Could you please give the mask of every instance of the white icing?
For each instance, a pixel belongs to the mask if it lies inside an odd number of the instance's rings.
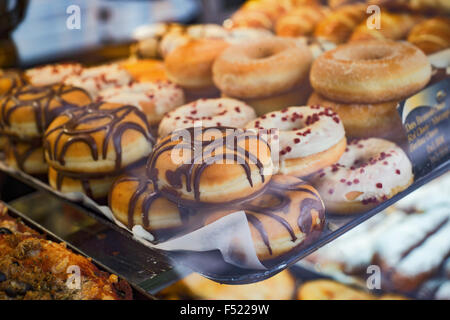
[[[380,259],[389,266],[394,267],[401,261],[403,256],[407,250],[413,247],[419,243],[431,232],[450,217],[450,211],[443,208],[438,208],[423,214],[417,214],[409,217],[400,224],[383,234],[383,236],[377,241],[376,250]]]
[[[274,35],[273,33],[265,29],[254,28],[240,27],[241,28],[236,28],[229,30],[225,38],[226,41],[231,44],[241,44],[246,43],[249,41],[258,40],[269,37],[273,37]]]
[[[64,81],[67,77],[78,74],[82,72],[83,68],[80,64],[76,63],[68,63],[62,64],[47,65],[30,69],[24,72],[26,76],[32,85],[38,86],[42,86],[59,83]]]
[[[283,167],[283,160],[305,157],[324,151],[334,146],[345,137],[345,133],[343,125],[338,116],[330,108],[304,106],[300,107],[296,106],[269,113],[247,124],[245,128],[253,128],[269,130],[272,129],[278,130],[279,145],[281,165]],[[317,117],[317,121],[311,120]]]
[[[64,83],[82,88],[89,92],[93,98],[97,98],[99,92],[108,88],[129,84],[132,80],[131,75],[123,68],[116,64],[110,64],[97,67],[86,68],[78,75],[69,76],[69,77],[65,79]]]
[[[396,265],[395,271],[407,277],[413,277],[423,273],[427,274],[436,271],[442,263],[445,257],[450,254],[450,220],[436,232],[426,239],[426,241],[420,246],[411,252]],[[450,214],[450,210],[447,210],[449,216]]]
[[[105,89],[99,93],[99,100],[104,101],[125,104],[130,104],[142,109],[148,116],[152,116],[159,118],[164,114],[180,106],[184,103],[184,94],[182,89],[178,86],[168,81],[160,81],[156,82],[136,82],[126,85]],[[153,105],[154,109],[151,114],[142,106],[147,103]]]
[[[435,299],[440,300],[450,300],[450,281],[446,281],[439,287],[435,294]]]
[[[255,111],[245,103],[235,99],[227,98],[221,98],[217,99],[201,99],[180,107],[170,112],[164,116],[159,126],[158,133],[160,137],[164,137],[176,129],[197,126],[209,127],[224,126],[228,126],[237,128],[241,128],[248,122],[256,117]]]
[[[228,31],[223,27],[219,25],[213,24],[201,24],[199,25],[195,25],[189,26],[186,30],[187,35],[194,38],[201,39],[223,39],[228,36]]]
[[[386,200],[388,196],[392,193],[394,188],[406,186],[410,183],[413,177],[411,163],[407,156],[402,149],[393,143],[383,139],[371,138],[364,140],[358,140],[348,144],[347,148],[337,164],[331,166],[319,172],[313,177],[314,185],[319,191],[325,202],[343,203],[360,202],[369,204],[373,202]],[[356,197],[350,197],[350,192],[360,192]]]

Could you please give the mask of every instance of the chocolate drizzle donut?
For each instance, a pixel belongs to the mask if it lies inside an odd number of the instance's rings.
[[[69,109],[90,103],[91,99],[88,93],[82,89],[70,86],[60,84],[49,86],[37,87],[29,85],[19,87],[3,98],[0,104],[0,129],[5,132],[22,137],[33,138],[42,136],[45,130],[53,119],[59,114]],[[34,123],[35,128],[29,128],[30,121]]]
[[[253,131],[226,127],[203,128],[197,127],[175,131],[170,135],[157,144],[147,164],[147,174],[153,181],[156,188],[160,190],[170,199],[183,202],[210,203],[227,202],[246,197],[261,190],[270,178],[272,171],[272,165],[269,145]],[[174,160],[174,156],[182,154],[180,158]],[[254,154],[254,150],[258,150],[258,154]]]
[[[121,170],[123,166],[123,152],[122,148],[123,142],[123,136],[126,131],[136,131],[150,145],[154,144],[154,139],[150,132],[150,128],[147,122],[144,114],[135,107],[130,105],[111,104],[99,102],[91,104],[83,108],[70,110],[62,114],[59,121],[51,125],[45,135],[44,145],[46,152],[48,161],[55,166],[65,167],[67,154],[70,148],[75,144],[82,144],[87,147],[91,156],[94,161],[103,160],[107,159],[109,146],[112,143],[115,155],[113,170],[109,169],[109,172],[116,172]],[[99,138],[93,136],[97,134]],[[124,164],[128,165],[133,162]]]
[[[318,193],[314,188],[303,181],[292,176],[282,175],[274,175],[262,194],[255,198],[243,203],[232,210],[223,210],[212,214],[206,213],[205,224],[208,224],[236,210],[244,210],[249,224],[252,237],[258,257],[262,260],[271,260],[279,257],[302,245],[306,244],[317,237],[322,230],[325,222],[325,210],[324,205]]]
[[[5,71],[1,71],[0,69],[0,96],[9,94],[15,89],[19,87],[24,85],[26,82],[26,80],[22,74],[16,71],[11,70]]]
[[[40,139],[36,139],[28,141],[22,141],[17,139],[13,137],[8,137],[5,149],[5,158],[7,164],[22,171],[26,172],[30,174],[43,175],[47,173],[48,167],[47,163],[46,163],[42,146],[42,143]]]

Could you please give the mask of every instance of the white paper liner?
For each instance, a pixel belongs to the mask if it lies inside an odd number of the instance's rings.
[[[156,238],[141,226],[135,226],[131,231],[125,225],[116,219],[108,206],[103,206],[99,205],[93,200],[80,192],[63,193],[54,189],[47,184],[19,170],[13,168],[0,161],[0,170],[6,172],[10,173],[15,176],[19,176],[67,201],[77,202],[103,215],[120,227],[132,233],[134,239],[151,248],[169,251],[186,250],[200,252],[215,250],[219,250],[223,257],[224,261],[236,266],[247,269],[266,270],[258,258],[253,243],[245,212],[239,211],[228,215],[210,224],[188,234],[157,244],[151,243]],[[234,259],[236,250],[239,250],[239,260]]]

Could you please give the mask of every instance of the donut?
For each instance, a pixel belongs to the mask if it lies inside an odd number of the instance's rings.
[[[262,114],[255,104],[251,103],[257,100],[271,99],[278,96],[277,103],[281,103],[280,99],[286,95],[289,103],[297,104],[301,101],[292,101],[292,94],[296,100],[300,87],[306,87],[308,74],[312,61],[312,55],[308,47],[299,45],[293,40],[273,37],[251,42],[247,44],[234,45],[225,50],[215,61],[213,67],[213,78],[216,85],[225,96],[243,100],[253,106],[258,114]],[[288,105],[279,104],[271,106],[272,110],[285,107]]]
[[[105,89],[130,83],[132,80],[130,73],[126,71],[123,67],[118,64],[110,64],[96,67],[86,68],[82,70],[79,74],[70,76],[65,79],[63,83],[84,89],[94,98],[96,98],[99,92]]]
[[[164,63],[160,60],[146,59],[140,59],[134,60],[130,59],[120,65],[132,76],[135,81],[140,82],[148,82],[163,81],[167,80],[167,75],[165,69]]]
[[[311,179],[313,185],[317,188],[325,203],[328,212],[338,214],[352,214],[366,211],[407,188],[413,181],[412,165],[404,151],[392,142],[377,138],[371,138],[363,140],[355,140],[349,143],[346,150],[338,162],[316,173]]]
[[[80,192],[95,200],[100,201],[105,200],[112,185],[117,178],[117,175],[113,174],[109,175],[101,174],[97,175],[78,173],[80,172],[72,172],[56,170],[50,166],[48,169],[48,179],[50,186],[54,189],[64,193]]]
[[[26,70],[24,74],[27,79],[29,83],[35,86],[44,86],[48,85],[57,84],[63,82],[67,77],[80,74],[83,69],[82,65],[78,63],[61,63],[59,64],[54,64],[41,66]]]
[[[102,91],[99,94],[98,100],[103,101],[124,104],[129,104],[135,106],[146,114],[148,122],[152,125],[156,125],[162,118],[164,114],[184,104],[184,92],[180,87],[168,81],[158,81],[156,82],[134,82],[128,85],[110,88]]]
[[[169,80],[179,85],[185,89],[188,97],[188,101],[201,97],[213,97],[218,95],[218,92],[214,85],[212,78],[212,66],[215,59],[228,45],[224,40],[210,39],[200,39],[196,40],[192,40],[178,47],[167,56],[165,60],[165,64]]]
[[[76,107],[80,107],[90,103],[91,99],[88,93],[82,89],[71,86],[60,84],[55,85],[39,87],[28,85],[20,87],[10,94],[0,98],[0,130],[4,133],[26,139],[31,139],[41,137],[50,123],[57,115],[65,110]]]
[[[338,161],[346,147],[346,139],[343,125],[338,115],[329,108],[317,106],[305,106],[301,107],[290,107],[282,110],[269,113],[248,123],[245,128],[250,129],[263,130],[266,132],[272,131],[270,138],[271,146],[277,142],[279,153],[279,172],[286,174],[292,174],[298,176],[306,176],[313,173]]]
[[[227,203],[251,196],[262,190],[270,179],[273,167],[269,145],[254,132],[241,129],[222,127],[203,128],[197,127],[175,130],[156,145],[147,163],[147,175],[153,182],[157,190],[162,192],[170,200],[184,205],[192,203],[205,205]]]
[[[378,103],[399,100],[410,96],[424,87],[431,78],[431,66],[427,58],[419,49],[408,43],[398,42],[387,40],[369,40],[367,41],[358,41],[346,44],[325,53],[315,60],[311,69],[310,80],[313,87],[318,93],[334,101],[350,103]]]
[[[150,129],[144,114],[134,106],[99,102],[81,108],[71,109],[55,118],[46,131],[44,137],[44,146],[46,158],[50,166],[57,170],[70,172],[95,174],[102,173],[112,175],[112,173],[119,172],[124,168],[141,160],[151,152],[154,139],[150,133]]]
[[[332,101],[325,98],[318,93],[314,92],[310,97],[308,101],[308,105],[319,105],[331,108],[338,114],[343,123],[347,137],[358,138],[363,138],[376,137],[397,139],[404,136],[403,129],[400,116],[396,108],[399,102],[393,101],[379,103],[368,104],[348,103],[341,103]]]
[[[0,68],[0,97],[4,95],[10,94],[13,90],[21,86],[23,86],[26,82],[26,80],[22,74],[17,71],[11,70],[1,70]]]
[[[135,225],[139,225],[156,237],[157,241],[174,235],[186,228],[187,224],[190,220],[191,213],[190,210],[170,201],[164,197],[159,192],[155,192],[152,181],[145,176],[145,172],[139,171],[123,175],[116,180],[110,189],[108,197],[108,204],[115,218],[126,226],[131,230]]]
[[[164,59],[172,52],[177,48],[187,43],[193,39],[183,31],[185,30],[183,29],[181,30],[176,30],[172,32],[167,33],[161,40],[160,44],[159,45],[159,50],[160,56],[164,58]]]
[[[318,193],[313,187],[296,177],[284,175],[274,175],[262,195],[242,204],[239,208],[245,212],[249,226],[254,247],[259,260],[267,262],[277,260],[317,238],[320,234],[325,224],[325,210],[324,205]],[[220,209],[216,212],[209,212],[205,220],[206,225],[230,213]]]
[[[176,129],[185,128],[195,126],[211,127],[216,126],[227,126],[241,128],[256,117],[255,111],[248,105],[238,100],[227,98],[222,98],[218,99],[201,99],[180,107],[166,114],[159,125],[158,132],[159,137],[164,137]]]
[[[306,5],[304,6],[300,6],[296,8],[280,18],[277,22],[275,27],[276,35],[284,37],[295,37],[311,35],[314,31],[316,25],[329,14],[329,10],[325,7],[320,6],[316,5]]]
[[[42,175],[47,174],[48,166],[45,160],[44,153],[42,146],[42,142],[38,139],[25,142],[12,138],[8,138],[6,142],[5,151],[5,163],[11,167],[33,175]]]

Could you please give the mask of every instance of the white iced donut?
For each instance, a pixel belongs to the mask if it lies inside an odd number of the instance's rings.
[[[238,100],[229,98],[220,98],[218,99],[201,99],[180,107],[166,114],[163,118],[159,126],[158,135],[161,138],[166,136],[176,129],[198,126],[207,127],[218,127],[222,126],[240,128],[250,121],[256,118],[256,113],[250,106]]]
[[[100,92],[98,99],[100,101],[128,104],[138,107],[140,109],[146,114],[148,122],[153,125],[158,123],[166,113],[184,104],[185,102],[183,89],[169,81],[159,81],[157,82],[134,82],[130,84],[106,89]]]
[[[345,131],[342,123],[337,114],[329,108],[314,106],[295,106],[266,114],[247,124],[245,128],[253,128],[263,130],[270,130],[273,132],[268,137],[272,146],[277,145],[279,150],[279,172],[286,174],[292,174],[298,176],[306,176],[330,165],[338,161],[345,149],[346,145]]]
[[[363,140],[355,140],[349,143],[339,162],[330,166],[319,172],[312,177],[313,184],[319,191],[325,203],[328,212],[339,214],[348,214],[366,211],[377,204],[392,197],[399,192],[407,188],[413,181],[412,164],[403,150],[395,144],[387,140],[376,138],[370,138]]]
[[[37,67],[25,71],[25,75],[28,80],[32,85],[37,86],[43,86],[60,83],[64,81],[67,77],[80,74],[83,69],[82,65],[77,63],[62,63],[58,64],[54,64]]]
[[[64,83],[70,85],[84,89],[89,92],[94,99],[98,97],[99,92],[108,88],[129,84],[132,80],[131,75],[123,68],[117,64],[110,64],[96,67],[86,68],[81,71],[78,75],[74,75],[67,77],[64,81]]]

